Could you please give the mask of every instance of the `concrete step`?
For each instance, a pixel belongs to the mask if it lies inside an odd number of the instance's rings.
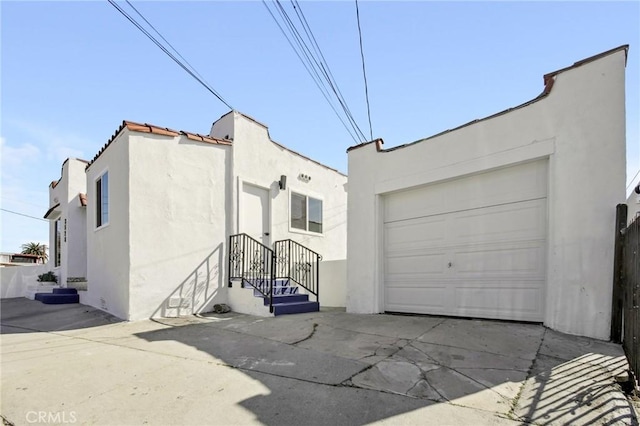
[[[274,316],[289,314],[303,313],[312,312],[319,312],[319,302],[314,302],[308,301],[306,302],[298,302],[278,304],[273,306],[274,310]]]
[[[282,296],[293,295],[298,294],[298,287],[277,287],[279,288],[274,287],[273,289],[273,293],[274,297],[277,296]],[[252,291],[254,292],[254,296],[259,297],[263,297],[262,293],[259,290],[255,289]]]
[[[36,293],[35,300],[40,301],[45,304],[66,304],[79,303],[79,294],[64,294],[42,293]]]
[[[73,288],[55,288],[57,289],[53,289],[53,294],[77,294],[77,289]]]
[[[294,295],[289,295],[273,296],[273,305],[279,304],[297,302],[305,302],[309,300],[309,296],[305,294],[292,294]],[[266,307],[269,303],[269,299],[264,297],[264,303]]]

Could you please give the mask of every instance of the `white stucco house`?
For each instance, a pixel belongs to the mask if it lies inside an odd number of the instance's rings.
[[[62,285],[68,282],[86,282],[87,268],[86,244],[87,240],[86,200],[86,180],[85,169],[88,163],[85,159],[68,158],[62,165],[60,178],[49,185],[49,201],[50,209],[45,213],[44,218],[50,220],[49,247],[50,257],[48,263],[49,268],[58,275],[58,283]]]
[[[61,261],[56,270],[66,283],[66,277],[86,277],[86,291],[81,291],[81,302],[109,312],[123,319],[134,320],[158,316],[172,316],[211,311],[214,304],[231,302],[227,279],[228,242],[231,235],[245,233],[268,248],[278,240],[292,240],[322,255],[320,304],[326,306],[344,306],[346,297],[346,175],[290,150],[271,140],[266,126],[243,114],[233,110],[214,122],[209,136],[125,121],[91,161],[68,160],[63,167],[62,178],[50,188],[52,208],[46,215],[51,221],[52,257]],[[84,227],[84,233],[78,230],[77,241],[74,229]]]
[[[529,102],[418,141],[384,150],[382,139],[355,146],[348,149],[349,196],[348,209],[347,312],[359,313],[399,312],[542,322],[554,330],[608,340],[611,316],[615,205],[625,202],[625,69],[628,46],[624,45],[544,76],[544,92]]]

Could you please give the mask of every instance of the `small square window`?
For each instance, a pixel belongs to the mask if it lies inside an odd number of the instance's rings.
[[[290,224],[292,228],[321,234],[323,231],[323,204],[322,200],[317,199],[293,192],[291,194]]]

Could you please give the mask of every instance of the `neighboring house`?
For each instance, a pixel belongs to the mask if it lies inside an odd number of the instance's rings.
[[[640,218],[640,183],[638,183],[627,199],[626,203],[628,207],[628,211],[627,216],[629,224],[636,219]]]
[[[69,157],[62,165],[60,179],[52,182],[49,187],[49,199],[50,209],[45,213],[44,218],[50,220],[49,245],[50,257],[48,263],[53,271],[58,277],[58,282],[62,285],[68,282],[85,281],[87,273],[87,262],[86,251],[87,231],[86,208],[87,204],[86,193],[86,180],[85,169],[88,161]]]
[[[331,306],[344,305],[345,277],[340,278],[340,267],[345,271],[346,245],[346,176],[284,147],[271,140],[266,126],[240,113],[233,111],[224,115],[212,125],[210,136],[125,121],[95,157],[81,168],[85,190],[71,187],[64,190],[70,195],[54,197],[65,176],[51,189],[53,208],[46,216],[54,221],[51,239],[52,255],[60,258],[62,276],[80,276],[80,272],[64,271],[65,260],[74,252],[83,250],[76,260],[85,263],[88,290],[81,295],[81,301],[128,320],[212,311],[213,303],[228,303],[227,272],[228,242],[231,234],[246,233],[268,247],[277,240],[292,239],[321,254],[328,267],[328,276],[320,279],[323,289],[320,304]],[[55,229],[72,229],[69,213],[80,208],[87,215],[77,218],[79,224],[86,220],[86,242],[61,241]],[[77,195],[86,192],[86,197],[73,204],[71,194]]]
[[[0,253],[0,266],[20,266],[32,264],[43,264],[44,262],[41,256],[37,255],[18,253]]]
[[[527,103],[416,142],[384,150],[380,139],[348,149],[349,169],[347,291],[347,312],[359,313],[399,312],[542,322],[554,330],[608,340],[611,320],[615,206],[625,200],[625,69],[628,46],[621,46],[544,76],[545,88],[541,95]]]

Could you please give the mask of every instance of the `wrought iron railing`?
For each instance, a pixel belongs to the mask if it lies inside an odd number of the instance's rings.
[[[229,278],[230,284],[233,279],[240,279],[243,287],[247,283],[269,300],[269,306],[270,312],[273,312],[273,287],[275,274],[274,265],[274,251],[246,234],[239,234],[230,236],[229,241]]]
[[[276,276],[280,278],[287,278],[302,287],[310,293],[316,296],[316,298],[319,302],[319,264],[322,256],[302,245],[290,239],[274,242],[275,260],[275,268]]]
[[[275,241],[273,250],[246,234],[243,233],[229,236],[229,285],[235,279],[241,280],[241,285],[249,284],[268,299],[270,312],[273,312],[273,287],[276,279],[286,279],[303,288],[309,293],[314,295],[319,302],[319,263],[323,256],[292,240]]]

